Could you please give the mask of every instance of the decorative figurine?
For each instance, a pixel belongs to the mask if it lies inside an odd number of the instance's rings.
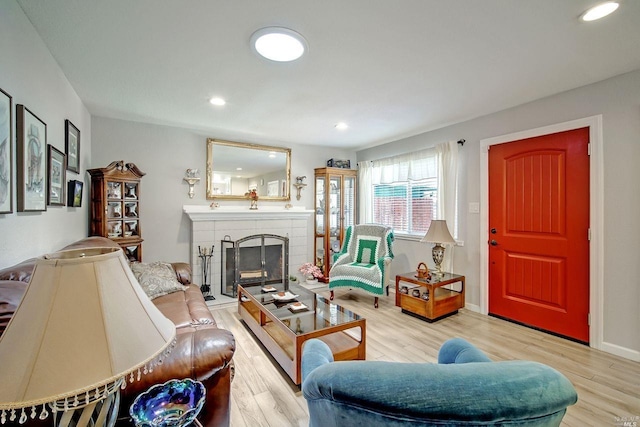
[[[132,184],[126,183],[127,192],[126,195],[127,198],[137,198],[136,189],[136,184]]]
[[[250,209],[251,210],[256,210],[258,209],[257,204],[257,202],[259,198],[256,189],[252,189],[248,191],[250,192],[245,193],[245,197],[249,198],[251,202]]]
[[[120,203],[115,203],[111,205],[113,209],[112,215],[114,216],[112,217],[121,217],[121,207]]]

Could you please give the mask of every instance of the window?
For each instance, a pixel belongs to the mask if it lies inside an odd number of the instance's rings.
[[[373,222],[388,225],[394,228],[395,233],[424,235],[430,226],[431,220],[436,219],[437,203],[437,178],[422,179],[424,180],[399,182],[388,184],[373,184]]]
[[[392,227],[397,235],[424,236],[433,219],[449,219],[449,228],[455,238],[457,234],[457,193],[456,189],[457,185],[457,146],[455,142],[441,144],[434,148],[378,160],[359,163],[360,194],[359,198],[361,218],[360,223],[372,222],[384,224]],[[445,210],[449,210],[449,215],[445,215]],[[445,203],[448,197],[449,202]]]

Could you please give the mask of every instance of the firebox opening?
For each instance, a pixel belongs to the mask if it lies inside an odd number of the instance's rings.
[[[284,283],[288,290],[288,238],[280,236],[263,234],[246,237],[237,241],[222,240],[222,293],[229,296],[237,297],[237,284],[244,286]]]

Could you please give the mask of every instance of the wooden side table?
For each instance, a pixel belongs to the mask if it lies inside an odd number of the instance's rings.
[[[395,305],[401,307],[403,313],[414,315],[429,322],[433,322],[450,315],[457,313],[459,309],[465,307],[465,276],[450,273],[446,273],[441,277],[437,277],[433,274],[430,279],[422,279],[416,277],[416,271],[396,275],[396,300]],[[408,282],[408,293],[406,294],[400,292],[400,282]],[[413,288],[420,290],[420,296],[418,297],[412,295]],[[429,298],[424,300],[423,296],[425,292],[428,292]],[[444,289],[444,286],[456,284],[457,282],[460,286],[450,286]],[[459,287],[460,290],[455,289]]]

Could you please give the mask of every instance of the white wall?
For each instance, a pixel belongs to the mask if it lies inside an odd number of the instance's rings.
[[[13,0],[2,0],[0,4],[0,55],[3,59],[0,74],[0,87],[13,97],[13,189],[13,213],[0,215],[0,268],[12,265],[22,260],[56,250],[88,234],[88,198],[85,190],[81,208],[59,207],[48,207],[46,212],[17,213],[15,124],[17,103],[24,105],[47,124],[47,142],[61,151],[65,151],[64,119],[69,119],[81,132],[80,175],[67,171],[66,179],[84,180],[86,188],[88,182],[85,173],[91,157],[91,118],[87,110],[21,9]]]
[[[68,172],[67,179],[78,179],[86,182],[82,208],[52,207],[42,213],[16,213],[15,169],[13,199],[14,213],[0,215],[0,269],[29,257],[41,255],[87,235],[88,223],[88,179],[85,172],[87,168],[105,166],[113,160],[123,160],[137,164],[148,175],[142,180],[141,207],[145,260],[189,260],[189,226],[182,210],[183,204],[207,204],[204,181],[197,185],[195,199],[187,198],[187,184],[181,180],[187,167],[205,170],[206,137],[216,136],[183,129],[92,117],[15,1],[0,1],[0,54],[3,59],[0,87],[13,96],[15,138],[15,104],[24,104],[47,124],[48,142],[64,152],[64,120],[69,119],[81,130],[81,171],[79,175]],[[460,150],[460,206],[461,212],[460,237],[465,243],[464,247],[455,249],[454,264],[456,270],[467,275],[468,303],[479,305],[479,263],[480,215],[467,213],[468,202],[480,202],[480,158],[479,143],[481,139],[595,115],[603,114],[605,187],[604,250],[605,254],[604,313],[604,341],[636,353],[640,353],[640,336],[637,332],[640,316],[639,256],[640,252],[640,193],[636,189],[640,179],[637,163],[640,158],[640,70],[483,117],[358,152],[357,161],[373,159],[432,146],[447,140],[464,138],[468,141]],[[355,165],[354,152],[298,145],[292,147],[292,177],[306,174],[308,186],[302,192],[302,199],[292,204],[313,208],[313,168],[324,166],[327,157],[350,159]],[[399,255],[391,273],[413,269],[421,261],[430,261],[429,248],[416,242],[398,241],[395,252]],[[15,165],[15,140],[13,153]]]
[[[190,246],[190,219],[181,211],[184,204],[209,205],[211,201],[206,200],[206,186],[204,178],[206,167],[206,139],[217,135],[178,128],[97,117],[92,118],[92,138],[93,142],[92,167],[102,167],[117,159],[135,163],[146,175],[142,178],[140,196],[141,200],[140,211],[143,242],[143,256],[145,263],[160,260],[189,262]],[[329,152],[323,147],[311,146],[275,144],[270,141],[264,145],[292,148],[291,175],[292,181],[298,176],[307,176],[308,186],[302,190],[301,200],[297,201],[295,197],[295,188],[291,187],[292,195],[291,204],[313,210],[313,180],[314,168],[326,166],[326,160],[333,157],[355,161],[355,152],[333,149]],[[203,179],[195,186],[195,198],[188,199],[188,186],[182,179],[187,168],[199,168]],[[231,201],[219,200],[220,206],[237,205],[249,207],[250,201]],[[284,206],[286,202],[271,202],[259,200],[258,206]],[[308,260],[313,261],[313,246],[308,249]],[[310,221],[309,237],[313,229],[313,221]],[[239,141],[260,144],[262,141]],[[297,266],[291,266],[294,273]]]
[[[493,114],[362,151],[357,152],[358,161],[369,160],[424,148],[449,140],[467,139],[464,147],[460,147],[460,239],[464,240],[464,247],[455,248],[454,265],[455,271],[467,276],[467,302],[479,306],[480,252],[480,219],[478,214],[468,213],[468,203],[480,201],[480,140],[502,135],[601,114],[603,118],[604,154],[604,269],[604,342],[621,348],[635,356],[640,355],[640,334],[636,331],[640,321],[640,282],[640,220],[640,193],[637,189],[640,177],[640,70],[597,83]],[[414,269],[420,261],[431,260],[430,249],[417,242],[398,241],[394,252],[400,253],[399,262],[393,266],[392,274]]]

